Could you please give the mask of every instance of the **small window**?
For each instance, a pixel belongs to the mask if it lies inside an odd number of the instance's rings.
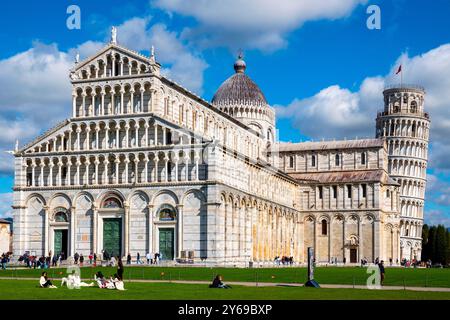
[[[412,101],[410,107],[410,112],[413,113],[417,113],[417,103],[416,101]]]
[[[311,160],[311,166],[314,167],[316,166],[316,156],[314,155],[312,155]]]
[[[387,190],[386,193],[386,197],[389,198],[390,198],[391,193],[390,190]]]
[[[319,199],[322,199],[323,197],[323,188],[324,187],[320,186],[318,188]]]
[[[340,166],[340,156],[341,155],[337,154],[335,156],[335,166]]]
[[[327,222],[324,218],[321,222],[322,235],[327,235]]]
[[[289,166],[290,168],[294,168],[294,158],[295,157],[291,156],[289,158]]]
[[[333,191],[333,198],[336,199],[337,197],[337,186],[334,186],[332,187]]]
[[[63,167],[62,170],[62,178],[64,181],[67,177],[67,167]]]
[[[352,198],[352,187],[351,185],[347,185],[347,196],[348,198]]]
[[[364,152],[362,153],[361,154],[361,165],[365,165],[366,163],[366,153]]]
[[[367,188],[366,184],[362,184],[364,185],[361,185],[362,189],[362,197],[365,198],[366,198],[367,194]]]

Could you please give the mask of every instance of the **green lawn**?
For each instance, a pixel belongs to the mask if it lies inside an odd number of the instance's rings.
[[[306,283],[306,268],[217,268],[195,267],[141,267],[135,266],[131,267],[125,266],[124,278],[127,280],[131,279],[174,280],[196,280],[211,281],[214,275],[219,274],[223,275],[225,281],[265,282],[288,283]],[[390,285],[430,287],[450,287],[450,269],[438,269],[386,268],[386,276],[385,285]],[[348,284],[365,285],[368,275],[365,268],[355,267],[318,267],[315,271],[315,278],[319,283],[328,284]],[[0,270],[0,277],[32,277],[38,279],[42,270],[35,270],[31,269],[17,270]],[[114,274],[116,269],[107,267],[83,267],[82,272],[82,278],[93,278],[93,274],[99,269],[107,276]],[[50,278],[59,278],[65,275],[65,269],[48,269]]]
[[[225,299],[265,300],[269,299],[280,300],[297,300],[301,299],[314,300],[331,300],[335,299],[342,300],[402,300],[409,299],[413,300],[450,299],[450,292],[419,292],[404,290],[395,291],[383,290],[339,289],[320,289],[297,287],[251,287],[235,286],[231,289],[210,289],[205,285],[165,283],[125,283],[126,291],[109,290],[90,287],[77,290],[70,290],[64,287],[55,289],[43,289],[38,287],[38,282],[29,280],[0,280],[0,300],[30,300],[34,299],[41,300],[47,299],[80,300],[106,300],[115,299],[124,300],[128,299],[151,300],[220,300]],[[60,285],[59,281],[54,284]]]

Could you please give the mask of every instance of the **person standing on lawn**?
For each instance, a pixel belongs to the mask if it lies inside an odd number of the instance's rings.
[[[117,273],[118,277],[119,280],[123,280],[123,276],[124,268],[123,264],[122,259],[119,258],[121,257],[117,257],[118,263]]]
[[[384,262],[382,259],[378,265],[380,272],[380,285],[383,286],[385,277],[385,271]]]

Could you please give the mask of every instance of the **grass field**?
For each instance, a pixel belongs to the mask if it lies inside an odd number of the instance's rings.
[[[126,291],[109,290],[90,287],[77,290],[70,290],[66,288],[48,289],[38,288],[37,281],[23,280],[0,280],[0,300],[43,300],[50,299],[55,300],[59,299],[68,300],[124,300],[128,299],[139,300],[225,300],[229,299],[242,300],[297,300],[302,299],[315,300],[434,300],[450,299],[450,292],[420,292],[404,290],[395,291],[381,290],[346,289],[319,289],[299,287],[251,287],[235,286],[231,289],[209,289],[207,285],[164,283],[125,283]]]
[[[292,283],[306,283],[306,268],[300,268],[220,268],[190,267],[141,267],[135,266],[131,267],[125,266],[124,279],[173,280],[196,280],[211,281],[214,275],[219,274],[223,275],[225,281]],[[385,285],[429,287],[450,287],[450,269],[440,269],[386,268],[386,276]],[[315,278],[319,283],[328,284],[346,284],[365,285],[368,275],[365,268],[355,267],[318,267],[315,271]],[[38,279],[42,270],[26,269],[16,270],[11,269],[7,270],[0,270],[0,277],[32,277]],[[91,279],[97,270],[101,270],[104,275],[108,276],[114,274],[116,269],[108,267],[83,267],[81,273],[82,278]],[[60,278],[66,275],[66,269],[47,269],[50,278]]]

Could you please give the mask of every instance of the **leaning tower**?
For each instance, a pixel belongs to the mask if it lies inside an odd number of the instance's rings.
[[[386,88],[383,93],[384,97],[384,110],[378,113],[376,121],[376,138],[382,137],[386,138],[388,149],[388,168],[390,176],[400,184],[400,206],[401,210],[400,217],[400,254],[402,259],[421,259],[421,241],[423,220],[426,180],[426,174],[430,121],[428,113],[424,112],[424,100],[425,92],[422,87],[404,86],[395,86]]]

